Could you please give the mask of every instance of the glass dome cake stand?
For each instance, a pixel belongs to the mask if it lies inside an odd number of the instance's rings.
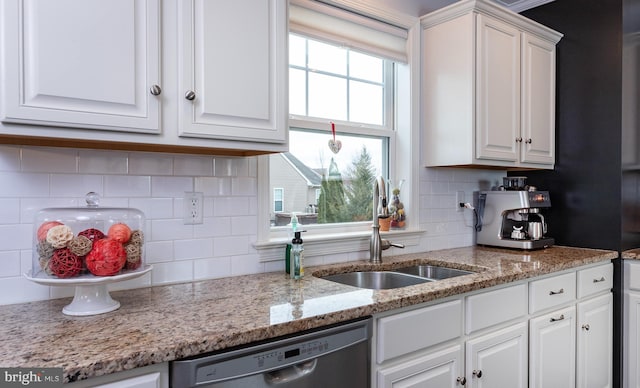
[[[121,304],[111,298],[108,288],[109,284],[138,278],[151,271],[152,267],[144,262],[144,234],[145,220],[144,213],[137,209],[121,207],[99,207],[100,198],[96,192],[88,192],[85,198],[87,207],[45,208],[36,213],[34,219],[32,265],[31,271],[24,274],[27,279],[41,285],[52,286],[75,286],[75,293],[72,302],[63,308],[63,313],[67,315],[79,316],[101,314],[116,310]]]
[[[27,279],[41,285],[54,286],[75,286],[75,290],[74,297],[71,303],[63,308],[62,312],[67,315],[76,316],[96,315],[113,311],[120,307],[120,302],[112,299],[108,290],[107,286],[112,283],[137,278],[151,271],[152,265],[146,264],[135,270],[130,270],[117,275],[105,277],[98,277],[88,274],[69,279],[63,279],[53,278],[40,274],[32,276],[31,272],[23,274]]]

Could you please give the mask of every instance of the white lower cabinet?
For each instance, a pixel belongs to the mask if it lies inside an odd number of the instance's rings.
[[[507,286],[500,286],[459,296],[440,303],[377,317],[374,335],[372,376],[373,388],[410,387],[537,388],[608,388],[612,386],[612,263],[592,265],[536,279],[519,281]],[[628,337],[630,345],[625,356],[634,371],[634,376],[628,375],[633,387],[640,387],[635,373],[640,369],[640,340],[636,329],[640,323],[640,292],[626,296],[625,303],[630,306],[628,322],[635,332]]]
[[[67,385],[71,388],[163,388],[169,388],[169,378],[168,363],[156,364],[130,370],[83,380],[69,384]]]
[[[628,388],[636,388],[640,387],[640,261],[634,260],[625,260],[624,267],[624,328],[623,332],[624,344],[623,368],[624,372],[624,382],[623,387]]]
[[[377,373],[377,387],[382,388],[416,387],[427,388],[443,388],[456,387],[461,381],[461,376],[463,357],[462,346],[458,344],[440,351],[423,355],[401,364],[385,368],[381,368]]]
[[[613,295],[609,293],[578,304],[577,309],[578,314],[577,323],[577,361],[576,365],[577,387],[594,388],[612,388],[612,359],[613,349],[612,345],[613,325]]]
[[[527,388],[528,365],[527,324],[523,322],[470,340],[466,342],[466,370],[467,382],[466,386],[470,387],[485,388],[498,387]]]
[[[551,313],[530,320],[530,388],[559,387],[568,388],[575,387],[576,329],[576,310],[574,305],[568,308],[557,310]]]

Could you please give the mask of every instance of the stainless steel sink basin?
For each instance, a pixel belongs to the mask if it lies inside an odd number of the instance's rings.
[[[362,288],[378,290],[383,289],[391,289],[398,288],[425,283],[429,282],[433,280],[402,273],[387,271],[363,271],[361,272],[353,272],[336,274],[323,277],[323,279],[332,281],[343,284]]]
[[[415,266],[407,267],[396,269],[394,271],[421,277],[433,280],[440,280],[447,279],[452,277],[461,276],[474,273],[470,271],[455,269],[444,267],[429,265],[419,265]]]

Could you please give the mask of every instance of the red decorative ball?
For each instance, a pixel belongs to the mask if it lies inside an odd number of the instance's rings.
[[[55,250],[53,255],[49,263],[49,269],[52,274],[60,278],[70,278],[79,275],[82,270],[82,261],[78,256],[74,254],[67,248]]]
[[[117,241],[121,243],[126,243],[130,239],[132,231],[126,224],[122,223],[118,223],[111,226],[108,231],[108,237]]]
[[[88,270],[93,274],[99,276],[109,276],[117,274],[123,267],[126,261],[126,252],[121,242],[108,238],[95,241],[92,249],[86,257],[86,265]]]
[[[49,222],[45,222],[41,225],[40,226],[37,231],[37,238],[39,242],[42,241],[46,240],[47,234],[49,230],[50,229],[55,226],[64,225],[60,222],[56,221],[47,221]]]
[[[97,240],[103,239],[106,237],[103,232],[99,230],[94,228],[90,228],[78,233],[78,236],[82,236],[86,237],[93,242]]]

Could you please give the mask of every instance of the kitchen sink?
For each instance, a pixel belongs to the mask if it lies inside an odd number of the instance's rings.
[[[474,272],[463,270],[444,267],[429,265],[418,265],[396,269],[394,271],[402,273],[421,277],[433,280],[440,280],[447,279],[453,277],[461,276],[474,273]]]
[[[336,274],[323,277],[323,279],[343,284],[362,288],[378,290],[383,289],[391,289],[426,283],[434,280],[408,274],[388,271],[361,271],[359,272],[352,272]]]

